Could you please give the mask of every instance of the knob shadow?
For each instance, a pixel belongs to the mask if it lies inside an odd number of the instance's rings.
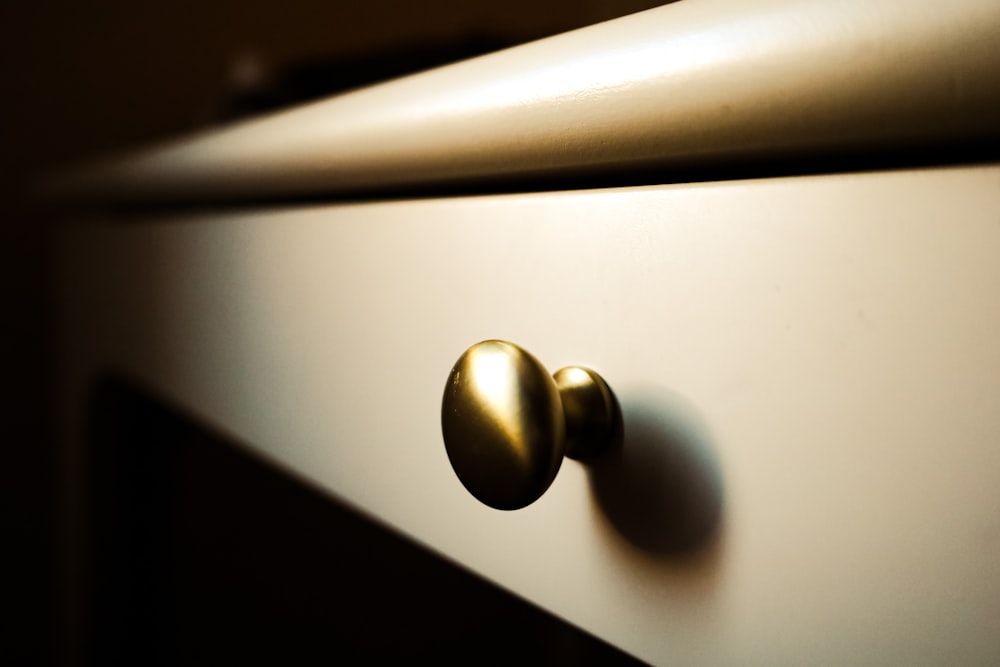
[[[721,471],[709,433],[694,408],[679,395],[659,388],[643,388],[621,394],[619,401],[622,413],[623,429],[612,448],[590,464],[588,472],[596,503],[613,527],[632,545],[652,555],[663,557],[679,557],[696,551],[710,542],[717,532],[722,514],[724,491]]]

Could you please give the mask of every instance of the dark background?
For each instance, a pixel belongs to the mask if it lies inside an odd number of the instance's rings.
[[[6,620],[0,627],[0,659],[8,664],[50,664],[57,660],[56,604],[59,596],[53,556],[58,552],[55,427],[50,418],[51,337],[46,216],[27,200],[26,187],[54,168],[122,148],[193,130],[256,109],[382,76],[464,53],[527,41],[662,4],[648,0],[507,0],[501,3],[472,3],[453,0],[336,2],[313,0],[177,0],[170,2],[137,2],[133,0],[11,0],[0,3],[0,341],[3,351],[0,369],[0,475],[5,563],[2,599]]]

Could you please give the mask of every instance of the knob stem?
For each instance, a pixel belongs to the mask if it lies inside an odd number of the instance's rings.
[[[620,409],[610,388],[600,375],[590,369],[574,366],[561,369],[552,376],[558,389],[565,417],[566,456],[585,463],[593,460],[609,448],[620,433]]]

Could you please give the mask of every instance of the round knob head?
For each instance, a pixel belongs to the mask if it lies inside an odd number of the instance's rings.
[[[511,510],[526,506],[542,495],[552,482],[563,459],[565,443],[565,420],[558,390],[552,378],[538,360],[521,348],[509,342],[492,340],[476,344],[465,352],[452,369],[445,389],[442,408],[442,429],[448,457],[460,481],[480,501],[496,509]]]

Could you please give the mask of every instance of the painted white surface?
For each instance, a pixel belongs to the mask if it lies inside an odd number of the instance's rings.
[[[955,0],[933,3],[891,0],[686,0],[590,27],[182,139],[77,173],[54,188],[68,195],[149,200],[237,198],[382,190],[413,186],[600,174],[652,166],[676,168],[767,160],[879,152],[967,148],[1000,141],[1000,4],[994,0]]]
[[[632,653],[655,663],[769,665],[997,664],[1000,659],[1000,166],[591,191],[303,207],[65,227],[60,246],[62,389],[72,413],[97,372],[122,371],[304,478],[491,579]],[[439,402],[450,366],[469,344],[492,336],[516,341],[553,369],[570,363],[589,364],[604,374],[629,414],[640,403],[697,434],[701,454],[717,461],[724,497],[722,520],[712,541],[685,558],[654,556],[622,536],[596,498],[582,466],[568,461],[544,498],[525,510],[506,514],[479,505],[452,475],[440,437]]]

